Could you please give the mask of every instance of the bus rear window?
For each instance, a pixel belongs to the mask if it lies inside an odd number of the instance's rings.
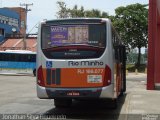
[[[90,24],[71,24],[51,25],[43,25],[42,28],[42,34],[41,39],[42,37],[42,49],[45,54],[48,58],[59,59],[65,58],[71,59],[89,58],[94,58],[99,57],[103,54],[106,44],[106,25],[103,23],[92,24],[94,23]]]

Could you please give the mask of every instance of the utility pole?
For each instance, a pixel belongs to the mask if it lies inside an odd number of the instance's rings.
[[[24,48],[22,49],[26,50],[26,39],[27,25],[27,15],[28,11],[31,11],[31,9],[28,9],[28,6],[32,6],[33,4],[34,3],[30,4],[26,4],[26,3],[21,4],[20,2],[20,6],[25,6],[25,19],[26,19],[24,27],[25,30],[24,35],[23,42],[23,46]]]

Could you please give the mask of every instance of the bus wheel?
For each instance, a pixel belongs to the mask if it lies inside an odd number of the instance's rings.
[[[113,107],[112,105],[113,110],[114,109],[117,109],[118,106],[117,99],[113,99],[112,102]]]
[[[36,76],[36,69],[33,70],[33,75]]]
[[[70,107],[72,103],[72,99],[54,99],[54,104],[56,108],[61,108]]]
[[[123,96],[126,91],[126,75],[125,71],[126,73],[125,69],[120,70],[122,71],[121,74],[122,83],[120,84],[122,84],[122,88],[120,94],[120,96]]]

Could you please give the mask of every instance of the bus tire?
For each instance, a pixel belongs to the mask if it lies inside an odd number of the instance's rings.
[[[54,99],[54,104],[56,108],[65,108],[70,107],[72,103],[72,99]]]
[[[112,100],[112,109],[117,109],[118,105],[117,98],[116,98]]]
[[[122,72],[123,76],[123,90],[121,91],[126,92],[126,71],[127,70],[123,69],[123,74]]]
[[[124,92],[126,92],[126,73],[125,66],[124,64],[121,70],[121,75],[122,83],[122,87],[120,95],[123,95]]]
[[[36,69],[33,70],[33,75],[36,76]]]
[[[127,60],[126,55],[126,49],[124,45],[123,47],[123,92],[126,92],[126,58]]]

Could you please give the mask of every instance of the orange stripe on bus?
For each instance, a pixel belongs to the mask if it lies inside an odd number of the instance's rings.
[[[103,86],[104,76],[105,72],[105,68],[61,68],[61,74],[60,72],[61,80],[60,79],[61,83],[60,85],[52,84],[50,85],[44,84],[48,87],[98,87]],[[87,78],[88,80],[88,75],[101,75],[102,77],[102,82],[100,83],[88,83]],[[44,78],[46,78],[46,69],[43,70]],[[45,82],[46,84],[46,79]]]

